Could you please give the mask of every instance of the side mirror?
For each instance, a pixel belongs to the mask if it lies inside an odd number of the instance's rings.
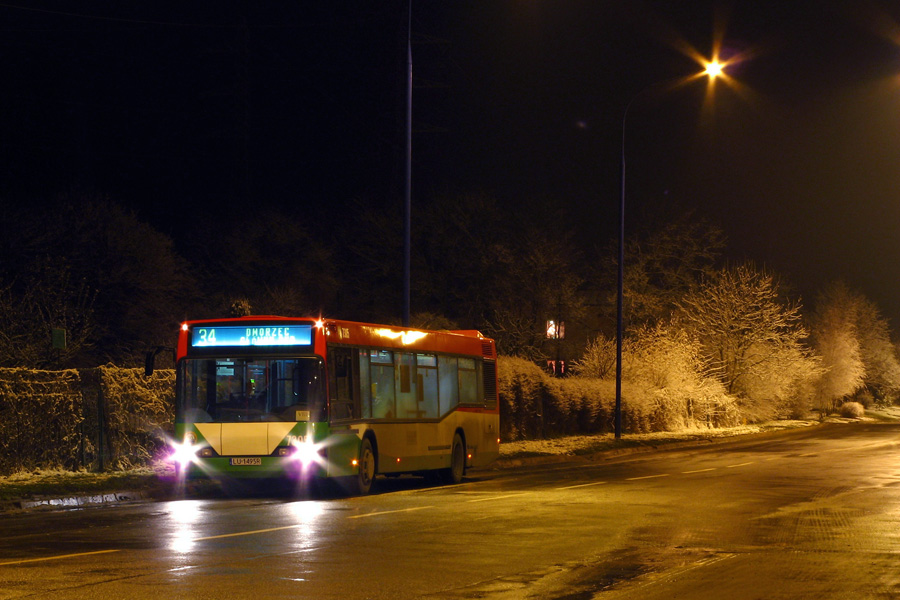
[[[169,348],[162,346],[158,346],[155,348],[147,352],[145,358],[145,376],[150,377],[153,373],[155,366],[155,360],[157,355],[161,352],[168,349],[173,350],[173,360],[174,358],[174,349]]]

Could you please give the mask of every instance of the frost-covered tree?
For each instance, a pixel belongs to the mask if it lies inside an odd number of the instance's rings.
[[[890,337],[889,322],[881,315],[877,306],[870,300],[861,296],[857,320],[857,329],[859,333],[860,352],[865,370],[864,385],[878,403],[894,403],[900,395],[900,363]]]
[[[895,347],[891,344],[889,325],[875,304],[861,293],[851,290],[841,281],[830,285],[818,298],[815,311],[810,319],[812,339],[818,353],[822,356],[823,364],[828,370],[821,379],[818,388],[821,407],[835,411],[842,401],[854,396],[863,401],[894,402],[900,394],[900,364]]]
[[[669,430],[695,426],[714,426],[735,424],[737,415],[734,400],[726,395],[722,384],[710,371],[701,344],[676,322],[658,322],[652,325],[646,325],[633,332],[625,341],[623,349],[623,380],[627,385],[626,402],[639,406],[642,413],[650,415],[653,429]],[[574,365],[573,372],[576,376],[613,380],[615,369],[615,341],[600,335],[590,343],[581,359]]]
[[[720,269],[707,277],[679,302],[678,317],[700,342],[711,369],[721,381],[728,393],[742,398],[751,418],[777,412],[777,407],[791,400],[789,390],[760,389],[756,382],[773,381],[784,370],[797,368],[797,364],[815,360],[804,343],[807,334],[800,322],[800,306],[780,299],[774,277],[750,264]]]
[[[743,412],[755,420],[762,420],[778,418],[806,418],[814,405],[816,396],[816,384],[820,380],[823,370],[820,357],[812,353],[804,344],[761,344],[750,348],[747,354],[747,360],[756,366],[748,370],[740,385]]]
[[[710,370],[710,363],[698,338],[677,323],[670,322],[641,327],[626,340],[623,350],[623,380],[629,383],[631,393],[628,402],[642,402],[648,405],[657,429],[671,430],[699,425],[707,426],[734,425],[737,416],[733,398],[727,396],[723,385]]]
[[[860,347],[860,337],[858,327],[859,297],[851,292],[845,284],[838,282],[828,287],[817,299],[815,309],[810,318],[810,329],[812,345],[821,358],[824,371],[817,383],[816,389],[817,405],[823,409],[832,410],[838,406],[841,400],[857,391],[864,384],[865,368]]]
[[[606,337],[602,333],[588,343],[581,358],[573,364],[571,371],[574,375],[600,379],[612,377],[616,366],[616,346],[615,339]]]

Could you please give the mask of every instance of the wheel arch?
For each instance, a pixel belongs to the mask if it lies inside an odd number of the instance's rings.
[[[371,429],[367,429],[363,435],[360,441],[361,444],[363,440],[368,439],[372,447],[372,450],[375,456],[375,474],[377,475],[379,472],[379,452],[377,440],[375,433]]]

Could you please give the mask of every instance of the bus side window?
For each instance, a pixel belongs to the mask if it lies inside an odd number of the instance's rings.
[[[384,350],[370,350],[370,383],[372,402],[372,418],[396,418],[394,386],[395,380],[393,358],[393,352]]]
[[[437,418],[441,415],[438,409],[438,378],[437,359],[435,355],[418,354],[416,357],[417,367],[417,400],[420,413],[426,418]]]
[[[459,358],[459,400],[460,404],[481,404],[483,400],[479,397],[478,390],[478,381],[475,360],[471,358]]]
[[[456,407],[459,401],[458,363],[457,358],[452,357],[438,356],[438,363],[439,385],[439,414],[445,414],[450,410]]]

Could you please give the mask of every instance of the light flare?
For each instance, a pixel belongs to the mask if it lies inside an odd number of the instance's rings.
[[[183,469],[195,461],[197,454],[201,447],[196,444],[196,439],[190,434],[185,436],[184,442],[180,443],[173,441],[169,442],[172,449],[171,459],[175,464]]]
[[[724,65],[716,60],[714,60],[707,63],[704,73],[711,78],[716,78],[724,73]]]
[[[311,435],[307,435],[301,439],[292,440],[291,445],[294,450],[290,456],[293,461],[299,463],[305,467],[315,464],[324,465],[324,459],[320,453],[320,451],[325,445],[313,441]]]
[[[374,329],[374,333],[382,337],[390,339],[400,339],[402,344],[407,345],[426,337],[428,334],[424,332],[412,330],[408,331],[396,331],[385,328]]]

